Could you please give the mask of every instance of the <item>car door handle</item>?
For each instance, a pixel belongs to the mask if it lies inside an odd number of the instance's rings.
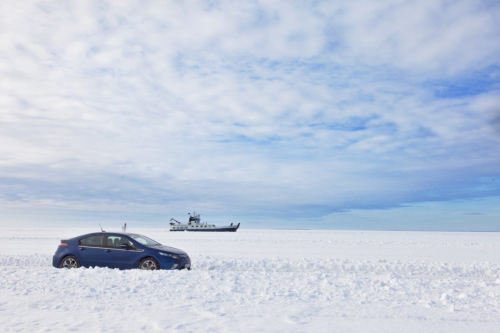
[[[111,250],[109,249],[104,250],[107,252],[111,252]]]
[[[84,251],[86,249],[82,247],[78,248],[82,251]]]

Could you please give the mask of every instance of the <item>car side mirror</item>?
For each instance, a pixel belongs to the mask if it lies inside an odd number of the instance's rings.
[[[129,247],[128,244],[122,244],[121,243],[120,248],[127,250],[128,250]]]

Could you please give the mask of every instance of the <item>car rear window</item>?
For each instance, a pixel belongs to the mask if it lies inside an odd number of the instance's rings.
[[[92,246],[102,246],[103,240],[104,235],[95,235],[93,236],[87,237],[82,239],[79,241],[79,245]]]

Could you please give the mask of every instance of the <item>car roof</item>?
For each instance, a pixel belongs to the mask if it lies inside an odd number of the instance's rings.
[[[101,232],[95,232],[81,235],[74,237],[70,238],[73,239],[78,239],[92,236],[99,235],[111,235],[109,234],[116,235],[122,235],[126,236],[135,235],[139,235],[135,233],[121,232],[116,232],[110,231],[112,232],[107,231],[103,231]]]

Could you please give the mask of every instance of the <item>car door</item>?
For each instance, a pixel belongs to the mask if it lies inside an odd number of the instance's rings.
[[[104,235],[100,234],[95,235],[91,235],[87,237],[80,240],[78,244],[78,256],[80,257],[81,265],[85,267],[102,266],[103,257],[105,249],[103,245],[104,243]]]
[[[103,258],[103,262],[106,267],[114,268],[125,269],[135,268],[135,264],[137,256],[137,250],[131,241],[124,235],[108,234],[105,241],[106,247]]]

